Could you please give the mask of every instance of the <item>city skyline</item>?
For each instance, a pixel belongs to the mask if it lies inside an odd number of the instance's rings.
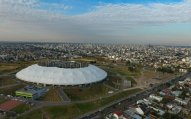
[[[77,1],[73,0],[18,0],[19,1],[11,0],[0,0],[0,41],[11,41],[54,42],[100,43],[128,43],[174,45],[191,45],[190,37],[191,38],[190,32],[191,30],[191,7],[190,9],[191,1],[189,0],[149,0],[145,1],[137,0],[134,1],[130,0],[97,0],[93,1],[87,0],[81,0]]]

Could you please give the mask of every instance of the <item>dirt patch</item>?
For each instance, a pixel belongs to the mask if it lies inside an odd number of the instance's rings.
[[[150,84],[155,84],[163,82],[167,80],[169,80],[175,76],[174,74],[164,73],[152,71],[145,71],[141,72],[141,75],[137,78],[135,78],[135,80],[137,83],[137,87],[141,88],[144,89],[142,88],[146,88],[150,87]]]

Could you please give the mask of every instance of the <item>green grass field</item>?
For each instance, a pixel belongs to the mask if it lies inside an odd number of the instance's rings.
[[[107,61],[108,62],[108,60],[107,60],[103,57],[98,56],[94,57],[86,57],[80,58],[72,59],[72,61],[83,61],[88,62],[93,61],[100,62],[101,61],[102,62]]]
[[[119,99],[124,98],[128,96],[137,92],[140,92],[142,90],[138,88],[137,88],[135,89],[134,89],[123,92],[117,94],[107,98],[105,98],[99,101],[100,105],[108,104],[109,103]]]
[[[128,80],[132,81],[132,83],[136,84],[136,81],[131,77],[138,77],[140,75],[140,71],[138,71],[132,72],[128,70],[128,67],[124,66],[120,66],[111,65],[107,66],[100,66],[100,68],[104,69],[108,74],[108,76],[113,76],[111,77],[119,75],[125,77],[126,80]]]
[[[68,96],[71,100],[75,101],[84,100],[92,99],[98,97],[106,95],[108,93],[109,89],[107,88],[102,84],[97,84],[90,86],[81,88],[79,87],[68,89],[64,89],[64,91]]]
[[[18,106],[11,110],[12,111],[17,112],[15,113],[20,114],[30,109],[32,107],[28,104],[22,104]]]
[[[132,84],[137,84],[137,82],[130,76],[128,76],[124,79],[131,81]]]
[[[5,65],[0,64],[0,72],[1,74],[15,71],[16,70],[19,68],[19,65],[13,65],[7,64],[9,65],[3,64]]]
[[[0,103],[2,103],[6,101],[6,99],[0,97]]]
[[[72,61],[78,61],[81,62],[79,61],[86,62],[96,61],[96,59],[90,58],[79,58],[77,59],[72,59]]]
[[[17,118],[19,119],[42,119],[42,117],[44,117],[52,119],[71,119],[76,118],[81,115],[88,112],[93,110],[98,109],[98,108],[108,104],[118,99],[126,97],[134,93],[141,91],[141,89],[134,89],[127,91],[119,93],[119,94],[106,98],[96,101],[87,103],[75,104],[73,104],[65,106],[59,106],[45,107],[32,112],[29,114],[22,117]]]
[[[42,100],[45,101],[57,102],[61,102],[62,100],[59,95],[58,90],[57,88],[50,88],[48,92],[42,97]]]
[[[40,119],[44,118],[55,119],[71,119],[76,117],[80,115],[80,113],[76,105],[68,105],[66,106],[60,106],[46,107],[42,108],[44,109],[39,109],[34,111],[29,114],[22,117],[17,118],[19,119]]]
[[[14,84],[17,82],[14,80],[13,80],[11,76],[7,76],[5,77],[1,77],[0,80],[0,86],[4,86]]]
[[[0,63],[0,74],[13,72],[18,71],[26,67],[35,63],[37,63],[33,61],[29,62],[31,61],[27,62],[25,62],[21,61],[23,62],[11,63]]]
[[[20,84],[12,87],[8,87],[6,88],[0,89],[0,93],[1,93],[5,95],[10,95],[15,96],[15,91],[24,87],[26,85]]]
[[[41,111],[42,110],[34,110],[36,111],[32,111],[30,114],[20,117],[16,118],[18,119],[42,119],[43,115]]]
[[[113,73],[117,73],[123,76],[132,76],[136,77],[140,75],[140,72],[138,71],[132,72],[128,70],[128,67],[124,66],[113,66],[108,69]]]

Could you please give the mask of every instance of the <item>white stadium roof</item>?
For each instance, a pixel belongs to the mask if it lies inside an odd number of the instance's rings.
[[[56,85],[73,85],[88,84],[101,81],[105,79],[107,77],[107,73],[103,70],[93,65],[89,65],[88,67],[78,68],[65,68],[51,67],[39,66],[38,64],[34,64],[22,70],[16,74],[16,77],[21,80],[29,82],[45,84]]]

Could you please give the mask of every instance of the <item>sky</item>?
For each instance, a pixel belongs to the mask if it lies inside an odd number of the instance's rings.
[[[87,43],[112,43],[135,44],[150,44],[173,45],[191,45],[191,0],[0,0],[0,41],[16,41],[39,42],[64,42]]]

